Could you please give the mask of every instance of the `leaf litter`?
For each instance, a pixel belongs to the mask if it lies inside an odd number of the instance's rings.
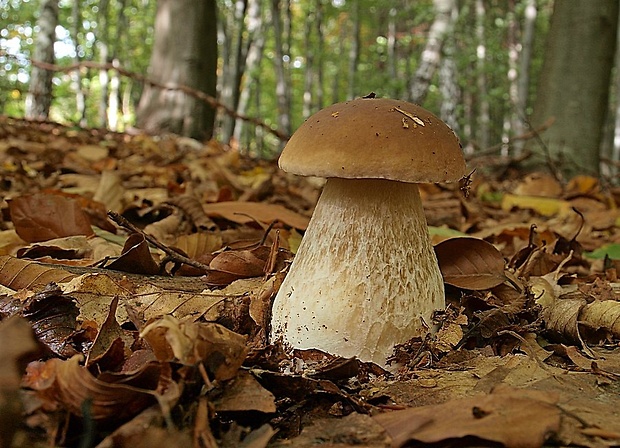
[[[389,369],[312,350],[288,352],[267,342],[271,303],[288,269],[319,193],[321,182],[284,175],[273,162],[254,160],[216,142],[201,143],[181,137],[115,134],[1,117],[0,122],[1,223],[0,232],[0,384],[0,446],[130,446],[274,447],[349,446],[382,447],[421,446],[485,446],[532,447],[550,445],[611,446],[620,444],[620,315],[617,249],[620,245],[620,190],[583,175],[562,184],[543,173],[497,179],[480,169],[467,178],[467,199],[456,186],[425,185],[420,188],[446,287],[447,309],[435,316],[438,333],[396,346]]]

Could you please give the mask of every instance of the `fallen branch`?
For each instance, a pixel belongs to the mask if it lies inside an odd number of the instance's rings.
[[[241,114],[222,103],[215,98],[203,92],[182,84],[166,84],[159,82],[140,74],[124,69],[116,64],[108,63],[98,63],[90,61],[85,61],[67,66],[63,66],[46,63],[41,61],[31,60],[33,65],[46,70],[57,72],[66,73],[84,68],[99,70],[114,70],[124,76],[164,90],[177,90],[205,102],[215,109],[220,109],[228,115],[234,118],[249,122],[264,129],[281,140],[286,141],[291,137],[255,117],[251,117]]]

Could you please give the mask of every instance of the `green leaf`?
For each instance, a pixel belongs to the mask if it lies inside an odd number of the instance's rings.
[[[607,245],[603,246],[591,252],[586,252],[585,255],[586,257],[594,259],[602,259],[606,256],[611,259],[616,260],[620,260],[620,244],[614,243]]]

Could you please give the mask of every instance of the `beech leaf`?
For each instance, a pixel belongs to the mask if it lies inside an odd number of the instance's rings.
[[[458,237],[445,240],[435,246],[435,250],[443,277],[446,284],[469,290],[486,290],[502,284],[506,279],[504,272],[505,262],[500,252],[491,244],[481,239],[469,237]]]

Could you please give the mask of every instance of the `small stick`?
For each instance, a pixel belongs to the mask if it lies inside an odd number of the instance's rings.
[[[112,211],[108,211],[108,216],[120,226],[125,228],[133,232],[143,235],[147,241],[167,254],[172,260],[192,266],[207,272],[210,270],[209,266],[197,261],[184,256],[172,249],[159,242],[156,238],[144,232],[131,223],[121,215]]]

